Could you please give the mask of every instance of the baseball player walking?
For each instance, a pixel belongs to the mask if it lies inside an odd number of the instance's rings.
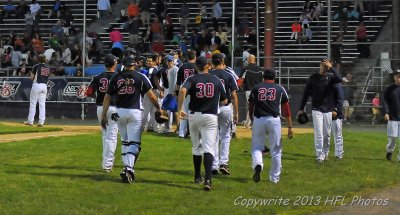
[[[30,104],[28,117],[24,124],[31,126],[33,125],[34,119],[36,112],[36,106],[39,101],[39,120],[37,126],[39,127],[43,127],[45,121],[45,117],[46,111],[45,106],[47,91],[47,85],[48,79],[50,72],[50,68],[45,64],[46,60],[46,56],[42,54],[38,56],[39,63],[34,66],[31,74],[31,78],[33,81],[33,83],[30,94]]]
[[[322,163],[328,159],[328,155],[330,143],[330,138],[332,123],[332,112],[335,105],[333,95],[334,89],[334,85],[342,81],[341,77],[334,67],[332,67],[332,63],[327,59],[322,59],[320,66],[320,71],[311,75],[307,81],[302,100],[300,105],[300,109],[297,115],[303,113],[308,99],[311,95],[312,101],[312,115],[314,130],[314,140],[317,162]]]
[[[109,123],[106,127],[106,129],[102,129],[102,143],[103,147],[102,160],[102,165],[103,171],[109,172],[112,171],[113,166],[115,157],[115,153],[117,142],[117,138],[118,130],[117,123],[111,119],[112,114],[116,113],[115,100],[115,96],[110,99],[110,105],[106,114]],[[94,77],[89,86],[85,94],[88,96],[94,95],[95,91],[97,96],[96,95],[97,115],[100,124],[102,117],[103,105],[103,101],[105,96],[111,79],[114,74],[115,69],[117,65],[118,58],[111,54],[110,54],[105,57],[105,63],[106,71]]]
[[[226,105],[220,107],[220,111],[218,115],[219,136],[220,137],[216,139],[215,148],[214,160],[212,170],[212,174],[218,174],[218,170],[224,174],[231,174],[228,167],[229,155],[229,151],[231,138],[232,118],[232,111],[234,117],[233,121],[236,122],[238,119],[238,104],[237,95],[238,87],[236,82],[233,76],[224,70],[223,56],[220,54],[214,54],[212,57],[212,63],[214,67],[209,73],[214,75],[219,78],[224,85],[225,90],[226,94],[228,100]],[[233,105],[233,111],[230,105],[232,103]],[[220,140],[222,142],[219,144]]]
[[[178,92],[181,86],[187,78],[193,75],[198,73],[198,71],[195,64],[196,60],[196,51],[194,50],[188,50],[188,62],[183,64],[178,70],[176,86],[176,89]],[[179,126],[179,131],[178,136],[182,138],[186,137],[187,132],[188,128],[188,122],[187,118],[182,118],[184,119],[180,119]],[[190,95],[187,95],[184,101],[183,108],[183,112],[188,113],[189,104],[190,100]]]
[[[178,113],[177,112],[177,105],[176,94],[175,90],[177,77],[178,68],[174,63],[174,57],[170,55],[166,55],[167,66],[166,71],[167,75],[168,87],[166,91],[167,94],[163,100],[162,109],[166,110],[168,111],[169,121],[164,128],[164,132],[166,133],[171,132],[173,120],[174,119],[173,115]],[[174,117],[179,121],[178,117]]]
[[[281,135],[281,121],[280,117],[281,113],[280,107],[282,106],[282,114],[286,117],[288,124],[288,138],[293,138],[292,125],[290,109],[288,96],[284,88],[274,82],[275,78],[275,70],[268,69],[263,72],[264,82],[257,85],[251,91],[249,99],[249,110],[250,118],[253,124],[252,133],[252,167],[254,171],[253,179],[255,183],[260,181],[260,174],[263,168],[263,152],[267,133],[269,139],[271,158],[271,168],[269,174],[269,180],[274,183],[279,183],[282,166],[281,163],[282,148]]]
[[[400,70],[398,70],[393,73],[394,80],[394,84],[390,85],[386,90],[384,94],[384,113],[385,113],[384,117],[385,121],[388,121],[387,129],[388,141],[386,148],[387,151],[386,156],[387,160],[391,161],[393,152],[396,146],[396,138],[398,138],[400,134],[400,111],[399,113],[400,107]],[[400,146],[399,149],[399,154],[396,160],[400,161]]]
[[[233,76],[236,82],[237,84],[239,79],[239,77],[238,76],[232,68],[228,66],[224,63],[224,67],[226,72],[227,72]],[[232,138],[236,138],[237,137],[236,134],[236,129],[237,121],[233,120],[234,116],[232,111],[232,117],[231,115],[232,120],[231,133]],[[233,108],[232,103],[230,105],[231,108]],[[237,120],[239,120],[238,118]]]
[[[332,113],[332,132],[334,140],[335,146],[335,157],[338,159],[342,159],[344,151],[343,150],[343,137],[342,133],[343,119],[343,90],[342,85],[339,83],[334,85],[334,95],[335,105],[334,109]]]
[[[132,183],[134,180],[134,166],[141,150],[141,129],[143,104],[142,103],[143,96],[147,95],[150,100],[157,110],[161,113],[161,108],[158,102],[157,96],[151,90],[152,87],[150,82],[147,77],[140,73],[137,69],[135,59],[132,57],[125,57],[122,63],[126,67],[126,71],[116,74],[111,80],[103,102],[103,109],[101,122],[103,129],[107,128],[108,122],[107,114],[109,109],[112,97],[116,95],[116,114],[112,115],[113,120],[117,121],[118,128],[120,132],[122,143],[122,159],[124,167],[120,175],[124,183]]]
[[[249,96],[251,91],[255,86],[263,81],[263,70],[256,63],[256,58],[255,56],[251,54],[248,58],[248,66],[244,67],[240,75],[239,76],[243,81],[243,88],[245,92],[247,102],[249,100]],[[244,123],[245,127],[247,128],[251,127],[250,122],[249,114],[247,114],[246,120]]]
[[[184,118],[187,113],[182,112],[182,107],[186,94],[190,94],[189,113],[189,127],[191,136],[193,160],[195,173],[194,180],[197,183],[201,183],[202,179],[200,171],[202,159],[202,154],[204,157],[205,179],[204,184],[204,190],[209,191],[211,190],[211,184],[213,157],[215,154],[215,140],[217,139],[218,127],[218,119],[219,105],[227,105],[227,99],[222,82],[215,76],[208,73],[209,67],[206,57],[200,57],[195,61],[200,73],[187,78],[180,90],[178,98],[178,115]]]

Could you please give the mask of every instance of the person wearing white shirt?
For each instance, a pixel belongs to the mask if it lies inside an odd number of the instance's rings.
[[[175,88],[177,81],[177,74],[179,69],[174,63],[174,58],[171,54],[166,56],[167,66],[167,71],[168,87],[166,91],[166,95],[163,101],[162,109],[163,109],[168,111],[169,121],[165,126],[164,133],[171,132],[171,130],[174,116],[174,114],[177,121],[177,123],[179,119],[177,115],[177,102]]]
[[[98,15],[99,19],[102,24],[105,24],[105,22],[107,18],[108,14],[106,13],[111,12],[111,5],[109,0],[98,0],[97,3]]]

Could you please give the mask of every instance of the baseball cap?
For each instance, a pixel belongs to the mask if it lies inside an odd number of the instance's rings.
[[[221,63],[223,59],[223,55],[219,53],[216,53],[212,55],[212,60],[213,64],[217,64]]]
[[[196,66],[198,66],[200,68],[205,68],[203,67],[207,66],[208,62],[206,58],[202,56],[200,56],[200,57],[196,59]]]
[[[119,58],[111,54],[108,54],[105,58],[104,62],[106,66],[113,66],[116,61],[118,61]]]
[[[170,55],[166,55],[165,58],[167,61],[173,61],[174,59],[174,57]]]
[[[126,66],[132,66],[136,63],[136,59],[132,56],[127,56],[129,57],[125,57],[122,62],[123,65]]]

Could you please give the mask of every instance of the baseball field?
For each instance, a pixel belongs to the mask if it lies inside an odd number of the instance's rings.
[[[253,183],[252,178],[249,131],[242,128],[238,129],[238,139],[233,139],[231,146],[230,164],[231,176],[219,175],[213,178],[213,192],[204,192],[201,185],[193,184],[193,171],[190,140],[157,134],[144,133],[142,141],[142,150],[136,166],[136,181],[132,184],[121,183],[119,173],[122,168],[120,153],[120,141],[118,145],[114,172],[106,173],[101,171],[101,139],[99,126],[46,126],[42,128],[21,126],[2,122],[0,140],[0,214],[299,214],[324,213],[335,210],[334,205],[355,205],[374,208],[385,207],[393,203],[390,197],[375,197],[375,192],[398,185],[400,178],[400,162],[390,162],[385,159],[386,133],[345,129],[344,140],[345,157],[341,161],[331,156],[325,164],[316,164],[314,155],[312,129],[294,129],[295,137],[290,140],[283,138],[282,179],[277,185],[267,181],[267,174],[270,163],[269,155],[265,156],[265,169],[260,183]],[[9,135],[22,132],[18,138]]]

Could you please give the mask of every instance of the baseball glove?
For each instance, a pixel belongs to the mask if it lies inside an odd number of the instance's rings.
[[[300,113],[297,117],[297,119],[298,123],[303,124],[307,124],[305,123],[309,122],[309,119],[306,112],[304,112]]]
[[[119,117],[118,113],[114,113],[111,115],[111,119],[116,122],[118,121]]]
[[[160,124],[167,122],[168,122],[169,119],[168,116],[167,112],[164,110],[162,110],[162,113],[161,113],[157,111],[155,113],[155,121]]]

